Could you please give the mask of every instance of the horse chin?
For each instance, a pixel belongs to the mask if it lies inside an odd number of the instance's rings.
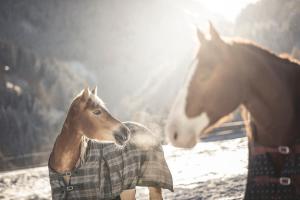
[[[172,145],[178,148],[185,148],[189,149],[194,147],[197,143],[197,142],[182,143],[175,142],[177,143],[172,143]]]
[[[189,134],[182,134],[181,136],[180,134],[177,140],[171,139],[169,139],[171,144],[176,147],[181,148],[193,148],[197,143],[197,138],[195,134],[187,135]]]

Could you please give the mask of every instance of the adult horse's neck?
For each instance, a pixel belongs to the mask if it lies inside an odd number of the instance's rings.
[[[65,172],[72,170],[75,166],[77,161],[78,161],[80,154],[80,147],[82,138],[82,134],[77,128],[73,128],[77,125],[73,125],[69,115],[65,121],[62,129],[61,132],[57,138],[53,148],[49,163],[51,168],[58,172],[62,173]]]
[[[239,51],[240,61],[244,61],[238,66],[241,67],[245,76],[245,85],[246,87],[244,105],[251,114],[253,122],[255,126],[256,132],[254,136],[255,141],[263,145],[271,146],[288,145],[294,143],[296,138],[300,138],[299,115],[297,102],[299,90],[298,89],[297,83],[300,78],[300,66],[288,60],[283,59],[265,50],[250,44],[237,44]]]

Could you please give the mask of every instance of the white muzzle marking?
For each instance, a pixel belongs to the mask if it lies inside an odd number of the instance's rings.
[[[171,110],[169,115],[166,127],[166,133],[171,144],[177,147],[188,148],[195,146],[204,130],[209,124],[210,122],[209,118],[205,112],[201,113],[198,117],[188,118],[185,112],[187,90],[183,88],[179,93]]]

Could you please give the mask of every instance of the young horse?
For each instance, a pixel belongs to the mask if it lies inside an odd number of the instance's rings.
[[[110,114],[105,107],[103,102],[97,96],[97,90],[96,87],[91,93],[87,88],[78,96],[74,100],[71,105],[62,129],[61,132],[57,138],[49,161],[50,167],[56,171],[61,173],[72,170],[75,166],[78,160],[80,153],[80,147],[82,139],[82,136],[102,141],[113,141],[120,145],[124,145],[129,138],[129,132],[128,128]]]
[[[87,88],[73,100],[65,121],[61,132],[57,138],[50,156],[49,163],[49,173],[53,199],[79,199],[83,198],[94,199],[135,199],[135,186],[148,186],[149,190],[150,199],[162,199],[161,187],[173,190],[172,183],[172,178],[164,158],[162,149],[152,142],[152,151],[144,151],[136,145],[132,145],[129,141],[131,131],[133,141],[136,141],[143,134],[147,135],[150,140],[149,130],[138,124],[130,122],[122,123],[116,119],[109,113],[101,99],[97,95],[96,87],[91,93]],[[111,141],[121,146],[126,146],[121,148],[111,143],[101,143],[94,140],[103,141]]]
[[[201,45],[196,57],[198,61],[185,88],[180,92],[171,110],[166,128],[169,140],[173,145],[181,147],[193,147],[196,143],[198,138],[206,133],[209,128],[213,126],[241,105],[245,109],[244,119],[248,127],[247,133],[249,144],[249,163],[248,178],[245,199],[300,199],[300,76],[300,65],[295,61],[282,58],[254,44],[240,41],[224,42],[210,23],[210,31],[211,39],[207,40],[204,35],[198,29],[198,37]]]

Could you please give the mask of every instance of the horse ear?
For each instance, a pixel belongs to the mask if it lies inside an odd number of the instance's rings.
[[[218,32],[217,31],[213,25],[211,21],[209,21],[209,31],[211,36],[211,40],[214,41],[221,41],[221,39]]]
[[[90,94],[89,88],[87,86],[83,91],[81,97],[81,99],[85,101],[89,98]]]
[[[206,40],[205,36],[197,27],[197,34],[199,41],[201,44],[205,42]]]
[[[97,96],[97,86],[95,86],[95,88],[91,91],[93,95]]]

